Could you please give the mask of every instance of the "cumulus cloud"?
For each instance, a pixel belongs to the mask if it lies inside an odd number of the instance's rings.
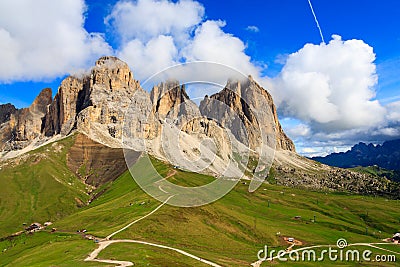
[[[86,7],[83,0],[62,0],[58,1],[44,0],[35,1],[25,0],[16,1],[10,0],[2,0],[0,4],[0,56],[2,60],[0,67],[0,82],[10,82],[16,80],[40,80],[60,76],[80,68],[84,68],[92,64],[95,59],[104,54],[110,54],[112,49],[104,40],[103,36],[98,33],[88,33],[84,28],[84,14]]]
[[[137,39],[146,42],[160,35],[171,35],[179,41],[183,41],[187,38],[194,26],[201,22],[204,15],[204,7],[199,3],[195,1],[179,1],[175,3],[165,0],[139,0],[137,1],[119,1],[113,9],[111,14],[106,18],[106,22],[114,28],[118,33],[120,38],[123,43],[133,39]]]
[[[343,41],[340,36],[334,35],[332,40],[327,44],[316,45],[312,44],[307,44],[297,52],[289,55],[280,75],[274,81],[275,85],[274,94],[281,110],[285,115],[290,116],[309,122],[313,130],[326,131],[339,131],[369,126],[375,126],[383,121],[385,114],[385,110],[378,101],[374,100],[375,94],[374,87],[377,83],[376,67],[374,63],[375,57],[372,47],[360,40],[351,40]]]
[[[168,67],[177,63],[177,57],[178,51],[173,39],[171,36],[159,35],[161,36],[156,37],[145,43],[138,39],[134,39],[128,42],[117,52],[117,56],[127,62],[133,70],[135,76],[142,80]]]
[[[242,40],[230,34],[225,33],[222,28],[227,24],[223,21],[212,21],[210,20],[205,22],[196,29],[194,37],[188,46],[184,48],[183,55],[188,61],[204,60],[205,61],[214,61],[234,68],[246,74],[258,75],[259,69],[251,62],[251,58],[244,51],[246,47]]]
[[[183,62],[202,61],[208,61],[220,63],[236,69],[246,74],[251,74],[257,77],[260,69],[251,62],[251,58],[245,53],[246,46],[243,41],[229,33],[224,32],[223,27],[227,24],[223,21],[204,20],[204,8],[199,2],[187,0],[174,3],[166,0],[141,0],[137,1],[120,1],[114,7],[111,13],[105,20],[119,42],[117,55],[131,66],[137,79],[144,80],[167,67]],[[224,82],[230,77],[224,76]]]
[[[392,123],[400,123],[400,101],[397,101],[395,102],[390,103],[386,106],[387,110],[387,120]]]
[[[309,136],[311,132],[310,128],[308,125],[301,123],[296,125],[295,125],[291,127],[287,127],[287,134],[288,134],[293,137],[296,138],[300,137]]]

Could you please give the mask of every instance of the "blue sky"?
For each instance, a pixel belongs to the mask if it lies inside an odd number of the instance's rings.
[[[20,108],[29,105],[42,88],[51,87],[55,93],[63,77],[91,66],[96,58],[104,54],[113,54],[123,58],[131,66],[136,77],[143,80],[151,73],[177,62],[196,60],[211,60],[227,64],[256,76],[265,87],[271,91],[277,103],[284,128],[295,141],[299,151],[306,155],[312,155],[342,150],[359,141],[369,141],[377,143],[400,136],[398,112],[400,77],[398,68],[400,61],[400,2],[395,0],[359,0],[311,1],[321,27],[327,46],[321,46],[321,39],[307,0],[223,1],[184,1],[171,3],[166,0],[127,1],[63,0],[56,7],[51,0],[37,4],[40,8],[37,15],[29,6],[31,1],[25,0],[25,11],[12,1],[5,0],[0,4],[0,46],[2,58],[6,58],[0,72],[0,103],[12,102]],[[343,58],[342,64],[357,64],[342,75],[357,76],[359,72],[347,73],[352,70],[362,70],[359,78],[348,85],[349,98],[360,99],[357,111],[346,114],[341,111],[336,116],[320,115],[331,107],[333,113],[349,107],[337,100],[347,96],[339,83],[342,73],[335,71],[335,65],[310,78],[309,85],[297,86],[300,81],[291,79],[297,72],[306,75],[318,71],[319,62],[330,64],[333,58]],[[221,44],[233,56],[230,63],[223,57],[203,56],[217,47],[207,46],[214,37],[216,45]],[[313,95],[321,96],[320,104],[306,102]],[[303,106],[289,99],[292,94],[305,101]],[[320,94],[318,87],[307,90],[317,84],[329,91]],[[141,49],[149,52],[133,53],[131,49]],[[333,34],[342,36],[331,44]],[[366,79],[370,81],[367,85],[356,87]],[[376,68],[377,82],[373,82],[375,72],[370,67]],[[156,58],[152,57],[152,49],[158,53]],[[139,61],[146,61],[146,65],[140,65]],[[314,46],[305,48],[306,43]],[[302,111],[312,106],[306,113]],[[203,50],[195,46],[196,42]],[[153,47],[162,47],[161,51]],[[46,48],[41,51],[40,45]],[[373,52],[376,58],[371,59]],[[328,52],[330,57],[324,58]],[[354,93],[351,85],[355,85]]]

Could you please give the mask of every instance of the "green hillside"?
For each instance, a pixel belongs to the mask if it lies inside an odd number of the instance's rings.
[[[248,193],[248,182],[240,182],[231,192],[217,202],[197,208],[179,208],[165,205],[151,215],[111,238],[136,240],[174,247],[223,266],[248,266],[257,259],[257,252],[266,245],[273,249],[284,249],[289,246],[282,237],[293,237],[302,242],[303,246],[336,244],[337,239],[344,238],[350,243],[372,243],[391,236],[400,229],[400,201],[340,193],[315,192],[266,184],[253,193]],[[43,221],[52,220],[57,231],[52,233],[48,230],[32,234],[3,239],[0,243],[0,266],[114,266],[114,265],[82,261],[97,245],[91,240],[84,239],[76,231],[86,228],[88,234],[103,238],[131,222],[149,213],[162,204],[141,191],[128,172],[96,190],[103,193],[88,206],[78,207],[75,197],[86,203],[89,196],[84,193],[86,187],[69,172],[65,162],[65,154],[74,137],[61,141],[63,148],[58,154],[51,150],[58,145],[50,145],[37,150],[17,166],[4,166],[0,175],[1,224],[0,229],[2,237],[22,229],[21,222]],[[109,246],[99,254],[99,258],[130,261],[137,266],[209,266],[171,250],[131,243],[117,243]],[[204,184],[214,178],[177,170],[163,162],[153,159],[154,167],[165,176],[175,173],[169,180],[180,185],[191,186]],[[399,247],[388,245],[388,249],[400,252]],[[359,266],[346,263],[341,266]],[[397,266],[389,263],[381,266]],[[325,261],[324,265],[335,265]],[[362,263],[366,266],[375,266],[371,264]],[[292,265],[280,263],[275,262],[279,265]],[[298,266],[309,266],[303,263]]]
[[[89,198],[87,192],[87,186],[78,179],[66,166],[66,155],[74,140],[74,137],[69,137],[59,142],[51,144],[24,155],[20,158],[11,160],[5,162],[0,162],[0,237],[19,231],[24,229],[23,224],[29,224],[33,222],[37,222],[42,223],[48,221],[55,221],[60,219],[79,210],[79,206],[84,206]]]
[[[400,182],[400,170],[390,170],[382,168],[376,165],[374,166],[362,167],[360,166],[352,168],[350,169],[361,173],[364,173],[372,175],[378,177],[384,177],[396,182]]]

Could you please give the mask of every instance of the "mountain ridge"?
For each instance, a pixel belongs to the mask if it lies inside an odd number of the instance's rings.
[[[62,81],[54,99],[48,99],[40,109],[41,118],[32,118],[35,124],[41,122],[41,129],[31,129],[35,134],[34,138],[20,137],[13,137],[10,133],[8,141],[3,139],[2,143],[11,142],[28,141],[39,136],[50,137],[59,134],[66,136],[73,130],[86,125],[90,128],[89,123],[96,122],[108,126],[108,130],[113,138],[120,138],[122,129],[108,125],[123,120],[123,109],[112,107],[111,104],[119,105],[126,108],[134,93],[141,89],[141,94],[149,94],[141,88],[139,81],[133,79],[132,72],[126,63],[115,57],[106,56],[97,60],[89,75],[81,77],[69,76]],[[158,85],[154,86],[148,96],[153,104],[155,113],[162,117],[168,116],[177,117],[180,111],[175,110],[183,103],[193,106],[185,90],[185,86],[176,81],[166,81]],[[294,144],[283,131],[276,114],[276,109],[270,94],[250,77],[246,85],[253,90],[258,90],[265,96],[274,117],[274,122],[277,126],[277,136],[279,140],[276,145],[276,149],[295,151]],[[19,112],[11,104],[1,105],[2,123],[6,123],[15,114]],[[51,95],[51,89],[47,88],[41,92],[36,100],[41,99],[41,95]],[[231,99],[223,99],[225,104],[230,105],[237,100]],[[208,112],[194,112],[196,116],[201,115],[208,116]],[[10,131],[21,132],[24,130],[14,129],[12,122]],[[242,113],[247,111],[240,106],[236,108]],[[28,109],[36,109],[35,101]],[[254,123],[250,117],[242,116],[246,120]],[[23,118],[16,116],[15,121],[23,120]],[[174,114],[170,113],[171,109],[175,109]],[[240,91],[236,97],[241,98]],[[233,82],[228,82],[226,88]],[[21,144],[17,147],[22,147],[26,144]],[[232,94],[227,97],[234,97]]]
[[[313,157],[312,159],[328,165],[344,168],[348,168],[360,166],[365,167],[376,165],[383,168],[391,170],[400,170],[400,139],[395,140],[386,141],[381,145],[373,145],[372,143],[368,144],[361,142],[355,145],[349,150],[345,152],[333,153],[324,157]]]
[[[69,76],[62,81],[54,98],[51,100],[51,89],[44,89],[29,108],[13,111],[11,106],[4,106],[12,111],[11,118],[0,125],[4,129],[0,147],[4,158],[17,155],[40,145],[56,137],[61,138],[77,131],[86,135],[91,139],[112,148],[122,148],[127,145],[123,143],[124,132],[129,132],[129,139],[124,142],[132,144],[131,148],[138,151],[145,149],[152,155],[164,160],[168,158],[175,164],[190,170],[201,170],[205,173],[219,175],[224,174],[233,177],[240,176],[241,169],[247,169],[246,158],[238,160],[239,165],[230,167],[232,171],[224,173],[231,160],[232,148],[237,150],[237,155],[248,154],[248,148],[257,149],[256,153],[270,149],[295,151],[294,145],[284,132],[279,122],[271,95],[250,77],[245,81],[229,81],[220,94],[225,96],[219,104],[232,109],[222,117],[214,116],[213,110],[217,107],[215,103],[206,102],[206,97],[199,108],[187,95],[185,85],[175,80],[167,80],[153,86],[150,92],[145,91],[134,77],[132,72],[127,64],[115,57],[106,56],[97,60],[90,73],[79,77]],[[178,146],[176,146],[176,136],[182,137]],[[209,158],[215,158],[214,163],[210,165]],[[200,149],[204,155],[198,160]],[[239,116],[232,116],[232,112],[239,113]],[[240,121],[232,122],[234,117]],[[245,127],[239,128],[241,122]],[[168,145],[164,140],[170,140]],[[265,166],[271,163],[263,162]],[[225,94],[228,90],[232,94]],[[20,113],[28,115],[19,116]],[[235,132],[237,128],[241,132]],[[223,119],[223,123],[218,122]]]

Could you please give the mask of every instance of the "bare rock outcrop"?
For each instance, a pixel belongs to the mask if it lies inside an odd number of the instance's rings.
[[[190,99],[186,91],[186,86],[179,83],[179,81],[171,80],[172,81],[167,81],[156,86],[154,86],[150,94],[150,98],[153,104],[153,112],[156,117],[160,120],[164,120],[166,118],[174,121],[174,123],[180,127],[184,126],[184,124],[195,118],[202,117],[198,106],[192,101]]]
[[[267,144],[271,147],[283,150],[295,151],[294,143],[290,140],[284,132],[278,119],[276,108],[273,102],[272,96],[249,76],[245,81],[228,81],[227,85],[222,91],[204,99],[200,105],[200,110],[203,115],[217,120],[224,126],[230,129],[238,140],[254,149],[258,147],[262,143]]]
[[[56,134],[60,134],[65,135],[71,131],[75,124],[75,120],[77,113],[82,109],[84,90],[87,86],[86,80],[70,76],[63,80],[53,101],[49,107],[44,122],[44,127],[43,131],[46,136],[52,136]]]
[[[1,146],[2,150],[14,150],[23,148],[32,140],[41,136],[41,134],[43,119],[47,111],[47,106],[52,102],[52,92],[50,88],[47,88],[42,90],[40,94],[38,95],[29,108],[24,108],[16,111],[9,116],[9,120],[1,125],[1,132],[0,137],[2,141]]]
[[[139,81],[133,79],[133,75],[128,65],[115,57],[103,57],[98,60],[90,75],[88,88],[85,92],[84,107],[77,116],[76,121],[78,130],[94,137],[96,141],[104,143],[113,143],[116,147],[122,136],[122,126],[124,121],[124,117],[135,93],[140,87]]]
[[[177,117],[179,113],[179,109],[181,104],[189,100],[189,98],[185,90],[185,85],[180,85],[179,81],[167,81],[160,84],[161,85],[154,86],[150,94],[150,97],[153,104],[154,113],[157,113],[160,119],[162,119],[168,116],[171,117]]]
[[[0,124],[2,124],[10,120],[11,115],[15,113],[17,110],[14,105],[13,105],[9,103],[8,104],[4,104],[0,105]]]
[[[153,140],[160,136],[163,121],[167,119],[187,134],[200,134],[221,140],[221,146],[225,137],[215,135],[221,132],[219,128],[224,127],[229,128],[237,140],[253,148],[264,141],[262,134],[274,132],[277,138],[277,148],[291,151],[295,150],[293,143],[284,133],[279,123],[272,97],[251,78],[242,82],[229,81],[224,91],[204,99],[199,107],[189,99],[184,86],[177,81],[170,80],[153,87],[150,94],[141,88],[139,82],[134,80],[132,72],[126,63],[115,57],[103,57],[96,61],[95,67],[87,74],[80,77],[69,77],[63,80],[53,101],[51,101],[51,90],[45,89],[30,108],[17,111],[9,116],[9,128],[5,127],[2,136],[2,140],[13,139],[27,142],[41,135],[48,137],[60,134],[64,136],[76,129],[97,141],[113,147],[120,147],[125,116],[129,116],[130,134],[139,138]],[[258,131],[261,126],[264,132]],[[210,122],[215,119],[218,123]],[[274,139],[268,136],[267,140]]]
[[[113,142],[112,139],[121,138],[124,115],[129,105],[134,92],[140,87],[139,82],[133,79],[133,75],[127,64],[115,57],[102,57],[96,63],[95,67],[91,70],[90,74],[82,77],[68,77],[62,83],[54,100],[50,106],[46,115],[43,132],[47,136],[51,136],[57,134],[65,135],[69,133],[74,129],[78,129],[83,132],[96,137],[101,142]],[[107,133],[103,136],[102,132]]]
[[[107,182],[115,179],[125,172],[127,169],[124,156],[122,149],[108,147],[94,141],[82,134],[78,134],[75,138],[75,142],[70,149],[67,155],[67,165],[72,172],[82,179],[85,183],[96,187]],[[136,155],[139,156],[138,152]]]

